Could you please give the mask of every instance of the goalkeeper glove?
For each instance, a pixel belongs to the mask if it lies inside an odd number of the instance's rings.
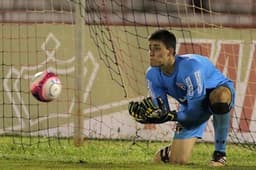
[[[146,119],[146,117],[145,117],[143,108],[141,107],[141,103],[137,102],[130,101],[128,106],[129,114],[137,121],[141,123],[143,123]]]
[[[141,123],[163,123],[169,121],[175,121],[176,119],[176,111],[167,111],[167,110],[161,98],[159,97],[157,98],[158,106],[158,107],[154,105],[153,101],[151,97],[149,97],[144,99],[143,98],[142,102],[130,102],[129,105],[129,112],[132,117],[134,117],[135,120]]]

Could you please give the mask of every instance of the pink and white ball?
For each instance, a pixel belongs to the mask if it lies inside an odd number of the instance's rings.
[[[42,102],[49,102],[56,99],[60,95],[62,87],[61,82],[59,78],[56,74],[52,72],[45,71],[43,72],[36,73],[32,79],[30,89],[33,96],[38,100]]]

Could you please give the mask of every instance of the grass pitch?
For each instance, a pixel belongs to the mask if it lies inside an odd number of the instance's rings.
[[[213,144],[199,143],[195,146],[191,160],[188,165],[181,165],[159,164],[153,162],[152,158],[156,150],[168,144],[161,142],[145,142],[119,141],[88,140],[84,142],[84,145],[80,147],[75,147],[70,140],[54,140],[49,143],[40,143],[39,145],[25,146],[18,144],[13,144],[13,138],[7,137],[1,137],[0,142],[0,169],[4,170],[9,169],[29,170],[36,169],[82,169],[110,169],[116,170],[129,169],[136,170],[147,169],[158,170],[173,169],[177,170],[200,169],[217,169],[240,170],[256,170],[256,152],[234,145],[229,144],[227,153],[228,157],[228,166],[215,168],[209,167],[207,164],[211,157],[213,149]]]

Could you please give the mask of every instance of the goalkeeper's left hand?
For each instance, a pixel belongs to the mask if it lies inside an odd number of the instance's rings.
[[[129,105],[129,114],[137,121],[141,123],[163,123],[169,121],[176,121],[176,111],[167,111],[167,110],[161,98],[159,97],[157,98],[158,106],[154,105],[153,101],[151,97],[149,97],[144,99],[143,98],[142,102],[130,102]]]

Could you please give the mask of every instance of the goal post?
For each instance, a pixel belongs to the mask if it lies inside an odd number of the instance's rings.
[[[84,10],[84,1],[82,0],[76,0],[74,1],[75,9],[75,32],[74,36],[75,44],[75,83],[74,81],[75,86],[74,113],[73,112],[74,122],[74,142],[75,146],[81,146],[83,143],[84,134],[83,136],[84,124],[84,119],[82,111],[83,110],[82,106],[82,102],[83,96],[82,97],[83,80],[81,79],[82,71],[82,58],[84,50],[82,49],[86,48],[83,46],[85,45],[84,40],[84,19],[85,15]]]

